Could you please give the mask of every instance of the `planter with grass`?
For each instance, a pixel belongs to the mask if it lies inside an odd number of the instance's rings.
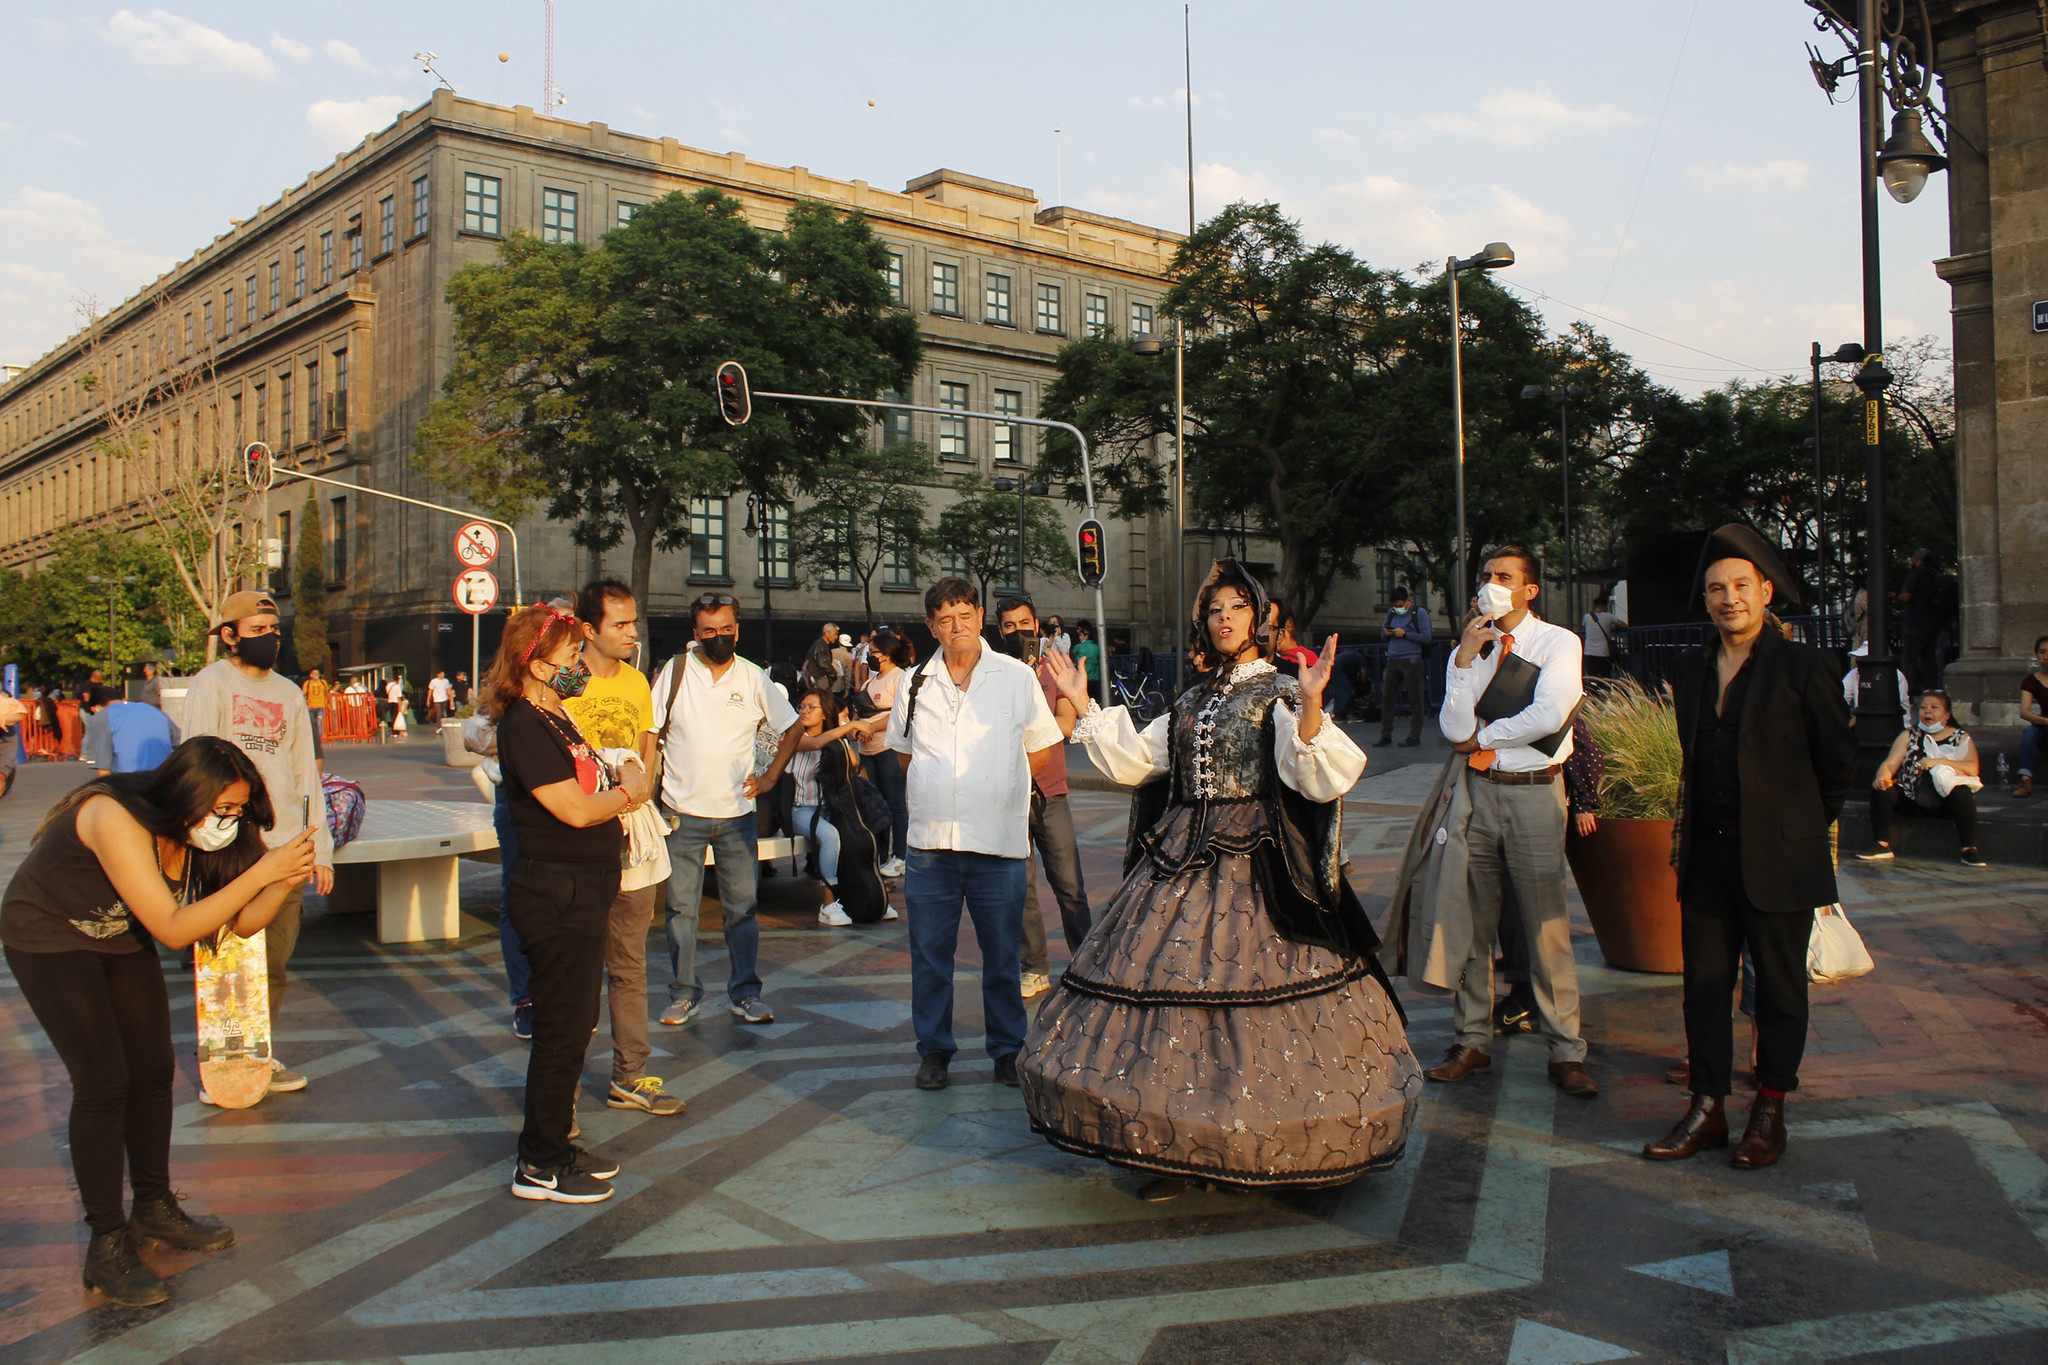
[[[1596,833],[1586,837],[1567,834],[1567,857],[1605,960],[1619,969],[1677,974],[1683,967],[1677,880],[1670,860],[1683,758],[1669,689],[1653,695],[1631,679],[1591,690],[1581,713],[1605,763]]]

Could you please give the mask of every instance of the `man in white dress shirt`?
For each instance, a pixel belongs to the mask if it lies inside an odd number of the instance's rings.
[[[1583,697],[1581,640],[1573,632],[1540,620],[1529,609],[1540,591],[1540,567],[1534,555],[1520,546],[1503,546],[1486,560],[1480,593],[1481,615],[1465,630],[1448,672],[1439,725],[1455,751],[1468,755],[1472,810],[1467,830],[1472,947],[1455,1000],[1456,1041],[1442,1063],[1424,1073],[1433,1081],[1454,1082],[1490,1068],[1495,942],[1506,882],[1512,885],[1531,959],[1531,986],[1541,1033],[1550,1048],[1549,1076],[1572,1097],[1593,1098],[1599,1091],[1583,1064],[1588,1049],[1580,1034],[1579,994],[1565,900],[1565,805],[1557,796],[1563,763],[1572,755],[1571,720]],[[1474,710],[1508,656],[1518,656],[1540,670],[1531,701],[1521,710],[1485,724]],[[1534,745],[1563,731],[1562,742],[1550,753]]]
[[[1063,737],[1033,669],[984,645],[984,612],[973,586],[959,578],[943,578],[926,592],[927,624],[940,648],[897,689],[886,740],[907,767],[908,855],[904,888],[912,966],[912,1007],[920,1064],[915,1083],[922,1089],[944,1089],[956,1043],[953,1031],[953,973],[963,905],[981,951],[985,1045],[998,1081],[1015,1087],[1026,1022],[1020,987],[1020,953],[1031,782]]]

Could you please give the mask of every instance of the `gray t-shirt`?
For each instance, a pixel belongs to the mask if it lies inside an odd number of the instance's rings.
[[[317,864],[332,867],[334,853],[308,712],[300,687],[273,671],[253,680],[226,658],[210,665],[193,678],[186,696],[185,736],[216,735],[237,745],[249,756],[265,780],[276,820],[265,841],[274,848],[296,836],[303,827],[300,798],[310,798]]]

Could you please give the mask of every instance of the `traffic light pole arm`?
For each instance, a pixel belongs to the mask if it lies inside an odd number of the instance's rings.
[[[1081,453],[1087,514],[1091,519],[1098,518],[1093,490],[1090,451],[1087,439],[1078,427],[1066,422],[1001,413],[871,400],[858,400],[816,395],[753,391],[751,397],[898,411],[929,413],[949,417],[978,418],[1005,423],[1066,431],[1077,441]],[[1108,640],[1102,593],[1099,583],[1093,589],[1099,665],[1106,679]]]
[[[523,597],[516,530],[508,523],[479,515],[471,511],[443,506],[321,476],[294,471],[276,469],[273,463],[272,487],[277,480],[299,479],[343,489],[350,492],[370,495],[491,525],[505,532],[510,546],[514,580],[513,610],[523,606]]]

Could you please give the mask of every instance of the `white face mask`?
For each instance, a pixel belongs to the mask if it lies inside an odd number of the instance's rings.
[[[232,844],[238,836],[239,818],[234,817],[210,815],[188,830],[188,841],[193,847],[209,853],[223,850]]]
[[[1948,722],[1944,720],[1931,722],[1922,720],[1917,723],[1922,731],[1931,734],[1935,734],[1947,728]]]
[[[1482,614],[1489,618],[1497,618],[1511,613],[1515,605],[1514,595],[1506,587],[1494,582],[1489,582],[1481,586],[1478,596],[1479,608]]]

